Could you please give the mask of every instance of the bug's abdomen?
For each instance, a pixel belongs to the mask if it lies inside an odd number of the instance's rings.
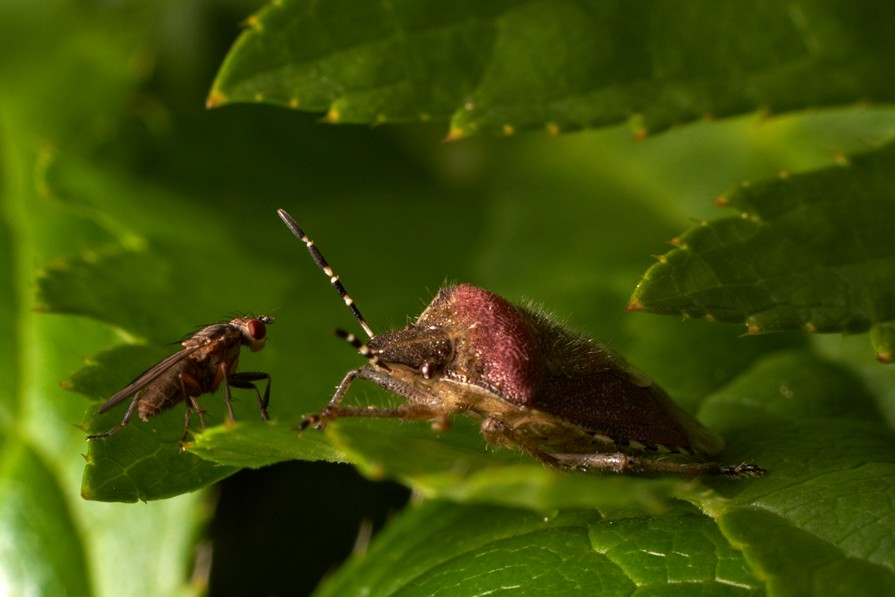
[[[644,387],[636,385],[610,372],[573,377],[556,377],[549,379],[542,390],[533,400],[532,407],[576,424],[591,433],[608,437],[621,447],[634,442],[648,446],[663,446],[673,451],[680,449],[693,453],[711,452],[714,448],[713,442],[701,432],[709,433],[699,423],[673,404],[662,389],[655,385]]]

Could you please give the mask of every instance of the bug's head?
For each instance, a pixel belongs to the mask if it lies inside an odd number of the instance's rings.
[[[272,317],[263,315],[256,317],[238,317],[233,319],[230,323],[238,327],[241,333],[242,344],[254,352],[261,350],[266,345],[267,326],[275,321]]]
[[[439,374],[450,363],[454,353],[453,343],[448,335],[435,326],[425,327],[412,325],[398,331],[381,334],[372,338],[368,343],[364,344],[352,334],[337,329],[336,334],[345,339],[374,365],[389,369],[393,366],[400,366],[414,371],[427,380]]]

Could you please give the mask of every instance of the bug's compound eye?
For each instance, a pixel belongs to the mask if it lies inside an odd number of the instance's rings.
[[[267,329],[263,319],[250,319],[247,324],[247,331],[249,336],[256,341],[262,340],[266,337]]]

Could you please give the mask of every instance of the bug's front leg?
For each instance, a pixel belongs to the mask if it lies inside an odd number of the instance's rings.
[[[319,430],[325,429],[327,422],[338,418],[355,417],[378,418],[395,418],[403,420],[429,420],[438,418],[446,414],[425,404],[415,402],[409,402],[393,408],[367,407],[342,407],[341,403],[348,389],[355,378],[367,379],[379,385],[402,395],[407,395],[391,387],[395,382],[377,370],[369,367],[359,369],[348,372],[338,387],[329,404],[319,413],[305,416],[297,430],[302,431],[311,426]],[[387,387],[384,382],[388,383]]]

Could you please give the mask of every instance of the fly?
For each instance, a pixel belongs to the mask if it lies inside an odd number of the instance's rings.
[[[227,322],[207,326],[182,343],[183,349],[169,356],[145,372],[103,404],[97,412],[104,413],[129,397],[133,397],[121,422],[105,432],[87,436],[87,441],[111,436],[126,426],[136,412],[144,422],[181,402],[186,403],[185,428],[180,448],[189,433],[191,412],[198,413],[202,429],[205,429],[204,413],[197,400],[200,395],[215,392],[223,382],[226,404],[230,421],[235,421],[231,400],[231,387],[253,389],[257,395],[262,419],[269,420],[267,409],[270,393],[270,375],[262,372],[237,372],[241,346],[247,346],[253,353],[263,348],[266,342],[267,328],[274,320],[270,316],[237,317]],[[263,396],[254,383],[262,380],[268,381]]]

